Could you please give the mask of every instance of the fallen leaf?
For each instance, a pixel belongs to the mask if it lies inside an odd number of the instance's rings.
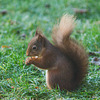
[[[10,87],[13,89],[16,87],[12,86]]]
[[[88,52],[89,56],[95,56],[100,54],[100,52],[89,52],[89,54]]]
[[[87,13],[89,11],[86,9],[81,9],[75,8],[73,9],[76,14],[79,13],[80,14]]]
[[[45,4],[46,9],[47,8],[50,8],[51,7],[50,4]]]
[[[19,34],[20,34],[20,31],[18,29],[16,33]]]
[[[9,80],[13,80],[11,78],[7,78],[7,82]]]
[[[91,62],[92,64],[99,65],[100,67],[100,58],[94,57]]]
[[[37,89],[40,87],[35,87]]]
[[[9,78],[7,79],[8,83],[13,83],[11,78]]]
[[[100,60],[96,57],[95,56],[94,61],[98,61]]]
[[[88,52],[89,56],[95,56],[97,55],[93,52],[89,52],[89,54]]]
[[[10,47],[6,45],[2,45],[4,46],[1,46],[1,48],[10,48]]]
[[[0,12],[2,15],[6,15],[8,13],[7,10],[3,10]]]
[[[4,46],[1,46],[1,48],[10,48],[11,50],[11,47],[6,45],[2,45]]]

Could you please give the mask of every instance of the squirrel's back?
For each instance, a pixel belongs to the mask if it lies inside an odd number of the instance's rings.
[[[85,76],[87,72],[88,64],[88,57],[86,53],[84,48],[80,45],[73,39],[70,38],[70,36],[72,32],[75,25],[75,21],[74,23],[75,18],[73,16],[69,15],[65,14],[67,15],[64,15],[61,19],[60,23],[54,27],[52,37],[56,47],[60,49],[65,54],[67,58],[69,58],[71,62],[72,62],[74,66],[73,65],[74,75],[73,81],[75,82],[73,84],[79,85]]]

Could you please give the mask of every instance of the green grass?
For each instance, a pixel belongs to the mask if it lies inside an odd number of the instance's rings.
[[[24,62],[26,58],[26,50],[29,42],[33,36],[37,27],[39,26],[50,41],[52,40],[51,37],[52,28],[54,24],[56,24],[59,19],[63,14],[68,13],[75,15],[77,17],[76,24],[77,22],[76,27],[73,33],[72,37],[76,39],[83,44],[87,51],[87,52],[92,51],[100,51],[100,1],[98,0],[47,0],[0,0],[0,11],[5,10],[7,10],[7,14],[5,15],[0,14],[0,97],[1,99],[10,100],[8,99],[14,100],[14,99],[18,100],[20,99],[31,100],[32,98],[37,99],[44,99],[48,100],[49,99],[53,100],[58,99],[62,100],[63,99],[78,99],[82,100],[82,99],[86,100],[89,99],[99,100],[100,98],[100,66],[89,64],[89,67],[88,74],[85,80],[78,90],[76,90],[72,92],[68,92],[57,90],[51,90],[47,89],[45,81],[45,71],[41,70],[37,68],[32,65],[30,66],[26,66]],[[88,13],[84,14],[75,14],[73,10],[73,8],[88,9],[89,11]],[[2,48],[3,45],[10,46],[10,48]],[[26,38],[25,38],[21,36],[22,34],[26,34]],[[51,6],[49,7],[44,7],[49,4]],[[93,57],[89,57],[90,62]]]

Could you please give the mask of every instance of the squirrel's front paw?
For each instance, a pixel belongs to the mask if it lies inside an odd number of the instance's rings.
[[[30,65],[31,63],[30,62],[31,58],[29,57],[28,57],[25,62],[26,65]]]

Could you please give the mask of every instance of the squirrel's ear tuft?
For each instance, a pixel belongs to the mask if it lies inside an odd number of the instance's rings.
[[[43,39],[44,39],[42,35],[40,34],[38,34],[38,41],[41,41],[41,43]]]
[[[35,36],[38,36],[38,40],[41,44],[42,43],[43,46],[45,46],[45,38],[42,33],[42,32],[38,27],[36,30]]]
[[[42,43],[43,46],[45,46],[45,39],[43,35],[41,34],[39,34],[38,36],[38,40],[41,44]]]
[[[39,35],[39,33],[37,29],[35,35],[35,36]]]
[[[38,27],[36,30],[35,36],[42,34],[42,32]]]

